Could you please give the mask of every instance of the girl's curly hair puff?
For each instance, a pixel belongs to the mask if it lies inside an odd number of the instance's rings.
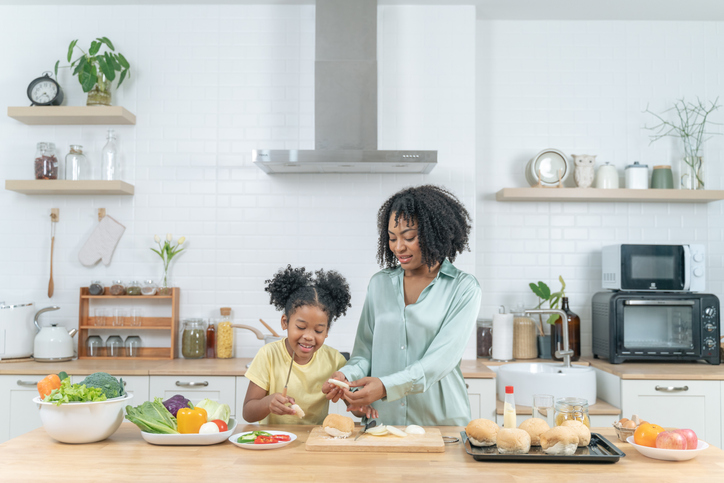
[[[393,214],[396,223],[407,223],[414,220],[417,224],[419,243],[423,262],[430,267],[443,262],[446,258],[453,262],[458,254],[470,249],[468,243],[471,226],[469,213],[457,197],[444,188],[432,185],[423,185],[402,190],[390,197],[381,207],[378,212],[377,224],[379,235],[377,257],[378,262],[382,267],[395,268],[399,262],[389,247],[388,223]]]
[[[325,312],[328,317],[328,329],[334,320],[345,314],[350,304],[351,296],[348,283],[342,275],[333,270],[327,271],[319,270],[314,273],[306,271],[305,267],[293,268],[289,265],[284,269],[280,269],[271,280],[265,280],[267,285],[265,289],[270,295],[270,303],[279,310],[283,310],[288,319],[299,307],[310,305],[316,307]]]

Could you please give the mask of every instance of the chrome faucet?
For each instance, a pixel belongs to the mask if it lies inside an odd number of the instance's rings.
[[[557,309],[527,309],[524,313],[529,315],[544,314],[558,314],[561,318],[562,322],[563,344],[562,350],[560,347],[560,342],[555,353],[555,357],[563,359],[564,367],[569,368],[571,367],[571,357],[574,353],[574,351],[570,349],[569,341],[568,322],[568,316],[564,311]]]

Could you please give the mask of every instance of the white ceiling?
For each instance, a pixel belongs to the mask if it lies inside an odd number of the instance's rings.
[[[477,9],[477,17],[483,19],[532,20],[659,20],[720,21],[724,20],[724,0],[378,0],[379,5],[475,5]],[[123,0],[0,0],[0,5],[83,5],[182,4],[277,4],[304,5],[315,4],[314,0]]]

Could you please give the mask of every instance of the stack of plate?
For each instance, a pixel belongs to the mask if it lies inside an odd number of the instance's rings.
[[[573,168],[567,156],[559,150],[550,148],[542,151],[532,158],[527,164],[525,170],[526,179],[531,186],[537,186],[539,181],[538,174],[540,171],[540,181],[543,186],[557,186],[559,182],[559,171],[561,171],[561,179],[563,184],[573,171]]]

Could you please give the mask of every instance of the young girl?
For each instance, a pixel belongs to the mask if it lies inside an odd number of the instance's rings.
[[[284,312],[281,318],[282,329],[287,331],[288,338],[262,346],[246,373],[249,383],[243,407],[243,418],[249,422],[260,421],[265,424],[321,424],[328,413],[328,402],[321,390],[323,385],[331,375],[345,365],[345,358],[336,350],[324,344],[331,324],[351,306],[349,286],[344,278],[338,272],[318,270],[314,275],[303,267],[297,268],[288,267],[276,273],[272,279],[266,281],[271,303],[278,309]],[[377,412],[368,406],[354,413],[358,416],[377,417]],[[291,404],[297,404],[306,415],[300,420]],[[282,395],[290,364],[292,368],[287,387],[287,397]]]

